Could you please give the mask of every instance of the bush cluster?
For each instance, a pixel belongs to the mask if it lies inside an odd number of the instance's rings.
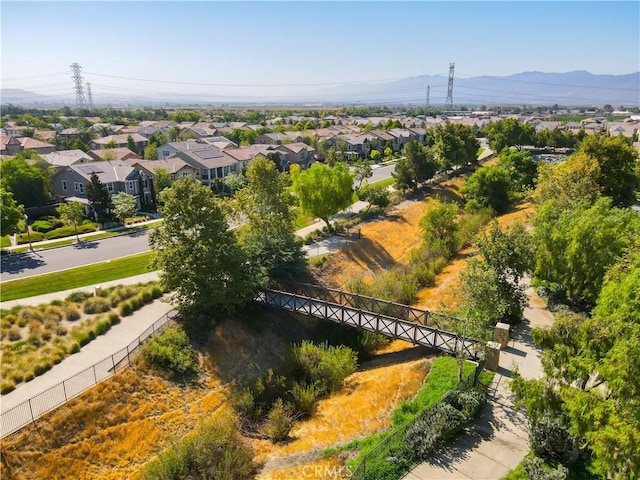
[[[241,479],[252,478],[256,469],[252,461],[253,452],[243,441],[239,434],[236,421],[229,415],[222,414],[205,420],[194,434],[188,436],[176,443],[160,454],[158,459],[147,465],[142,472],[142,478],[147,480],[170,479],[215,478],[220,479]]]
[[[197,362],[187,334],[181,326],[177,325],[169,328],[164,332],[158,335],[145,344],[142,350],[143,355],[151,364],[156,366],[167,372],[170,376],[176,379],[188,379],[194,376],[197,372]]]

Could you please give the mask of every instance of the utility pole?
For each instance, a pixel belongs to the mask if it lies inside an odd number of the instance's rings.
[[[81,73],[82,67],[77,63],[73,63],[70,67],[73,73],[72,78],[74,81],[74,89],[76,96],[76,108],[86,108],[87,105],[84,94],[83,79]]]
[[[445,111],[449,111],[449,112],[453,111],[453,89],[454,73],[454,69],[455,63],[450,63],[449,68],[448,89],[447,96],[445,104]]]
[[[88,106],[89,109],[92,110],[94,109],[91,87],[91,83],[87,82],[86,85],[87,96]]]

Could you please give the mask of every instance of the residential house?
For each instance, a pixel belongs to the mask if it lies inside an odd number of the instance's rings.
[[[0,155],[12,155],[25,150],[32,150],[40,155],[55,152],[55,146],[56,145],[29,137],[1,136],[0,139]]]
[[[251,161],[258,156],[267,157],[268,153],[263,153],[266,151],[263,145],[254,145],[250,146],[246,146],[234,149],[229,149],[225,150],[225,154],[235,159],[238,163],[238,168],[240,171],[248,166]],[[276,147],[268,146],[271,150],[271,153],[277,153]]]
[[[158,147],[158,159],[165,159],[181,151],[185,151],[195,149],[202,149],[207,147],[206,143],[202,142],[198,139],[189,139],[184,141],[170,142],[162,145]]]
[[[368,133],[376,136],[379,140],[375,143],[379,146],[381,153],[384,153],[384,149],[388,146],[394,151],[399,151],[400,147],[400,143],[399,138],[395,136],[390,134],[384,130],[377,129],[369,132]]]
[[[128,147],[128,138],[131,137],[136,148],[136,153],[142,153],[147,145],[148,139],[137,133],[133,133],[131,134],[121,134],[111,135],[90,141],[90,146],[92,150],[106,149],[106,145],[113,144],[114,147]]]
[[[279,132],[275,132],[273,133],[267,133],[257,136],[255,140],[255,144],[278,145],[282,144],[286,141],[293,141],[287,134]]]
[[[205,137],[200,139],[201,142],[210,145],[212,145],[220,150],[237,149],[238,145],[225,137],[221,136],[213,136],[211,137]]]
[[[76,164],[93,162],[96,160],[86,153],[78,149],[72,150],[63,150],[41,155],[44,160],[55,167],[64,167]]]
[[[238,161],[224,152],[210,145],[204,144],[198,144],[198,148],[191,148],[179,151],[168,157],[167,160],[177,157],[181,159],[196,170],[196,179],[207,185],[211,186],[214,179],[222,179],[231,173],[237,173],[241,170]]]
[[[75,141],[78,137],[80,133],[79,129],[75,128],[67,128],[62,130],[57,134],[66,141],[70,141],[71,142]]]
[[[367,136],[352,134],[342,134],[330,139],[336,149],[341,141],[347,144],[345,153],[349,156],[353,156],[361,158],[365,158],[369,156],[371,148],[370,142]]]
[[[387,133],[397,138],[397,142],[398,148],[393,150],[401,150],[407,143],[413,139],[411,132],[405,129],[394,128],[387,130]]]
[[[86,197],[86,185],[90,182],[91,176],[95,173],[100,181],[112,195],[121,192],[125,192],[136,197],[138,210],[146,200],[151,198],[150,176],[132,166],[122,162],[106,161],[70,165],[57,171],[52,177],[55,198],[59,201],[72,198],[86,205],[89,203]]]
[[[99,150],[89,150],[88,155],[96,161],[103,161],[107,160],[124,161],[137,160],[142,159],[142,157],[129,149],[125,147],[119,147],[115,148],[111,148]]]
[[[302,170],[307,169],[315,160],[314,155],[317,151],[303,142],[296,142],[283,145],[278,145],[276,148],[279,154],[281,161],[280,169],[283,171],[289,171],[291,164],[298,164]]]

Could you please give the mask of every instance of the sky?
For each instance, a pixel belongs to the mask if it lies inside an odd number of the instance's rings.
[[[263,94],[295,97],[327,89],[337,84],[391,80],[422,75],[448,75],[449,62],[454,62],[457,78],[485,75],[502,76],[528,71],[561,72],[585,70],[595,74],[626,74],[640,71],[640,2],[555,1],[551,2],[501,1],[494,2],[422,1],[403,2],[359,1],[219,2],[215,1],[15,2],[2,0],[1,5],[1,88],[18,88],[48,95],[73,94],[70,64],[80,63],[84,82],[91,82],[93,95],[114,98],[135,95],[143,98],[170,92],[174,94],[235,95]]]

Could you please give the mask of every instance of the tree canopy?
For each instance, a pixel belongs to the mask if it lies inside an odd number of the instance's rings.
[[[59,205],[57,209],[58,212],[62,221],[67,224],[73,226],[77,241],[80,242],[77,227],[85,218],[85,213],[84,206],[79,202],[73,201]]]
[[[509,148],[505,148],[500,153],[498,165],[509,172],[514,187],[518,190],[523,191],[534,187],[538,170],[538,164],[533,158],[530,152],[522,150],[518,150]]]
[[[16,203],[11,192],[0,187],[0,214],[1,218],[0,233],[2,236],[7,235],[11,235],[19,231],[19,223],[24,217],[24,210],[23,206]]]
[[[90,178],[90,182],[85,185],[86,196],[93,211],[99,216],[104,214],[113,207],[111,196],[106,186],[101,182],[96,174],[92,173]]]
[[[150,233],[150,245],[155,254],[152,266],[161,270],[161,282],[168,290],[173,291],[178,305],[182,311],[214,318],[233,311],[251,299],[255,292],[254,273],[237,243],[235,233],[228,228],[226,208],[222,200],[216,197],[211,190],[201,183],[184,178],[176,181],[172,186],[161,193],[163,205],[160,209],[165,221]]]
[[[480,145],[476,137],[475,130],[470,126],[448,122],[443,125],[438,125],[434,130],[434,143],[433,147],[434,155],[438,163],[444,170],[456,165],[462,166],[468,163],[473,163],[477,161],[477,153]]]
[[[535,137],[535,126],[519,122],[515,119],[511,118],[506,118],[487,124],[483,129],[485,134],[489,141],[491,148],[497,152],[501,152],[505,147],[521,145],[533,145]]]
[[[468,200],[474,200],[484,207],[489,207],[498,213],[503,213],[507,211],[511,204],[511,200],[512,184],[509,172],[500,166],[490,166],[482,167],[475,171],[468,179],[462,191],[465,196]]]
[[[258,157],[251,162],[247,168],[247,185],[236,193],[234,204],[240,214],[240,221],[246,222],[241,230],[240,243],[250,260],[257,265],[257,270],[262,272],[263,280],[273,277],[283,278],[292,277],[303,268],[303,253],[294,233],[292,204],[294,199],[289,192],[289,175],[278,171],[276,165],[269,159]]]
[[[119,192],[112,196],[113,212],[115,217],[122,223],[128,218],[135,216],[137,209],[137,202],[136,197],[125,192]]]
[[[0,185],[6,190],[12,193],[15,201],[27,207],[38,206],[47,204],[51,198],[51,185],[50,180],[43,169],[33,163],[28,163],[26,159],[19,157],[14,157],[5,160],[0,163]]]
[[[314,163],[309,169],[296,172],[292,172],[292,190],[298,198],[300,209],[305,213],[323,220],[329,229],[334,230],[329,221],[329,217],[350,205],[353,191],[353,178],[346,164],[339,163],[332,167],[319,163]]]

